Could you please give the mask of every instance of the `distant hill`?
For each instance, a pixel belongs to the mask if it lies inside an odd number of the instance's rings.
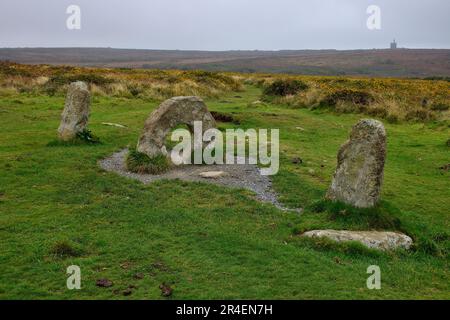
[[[430,77],[435,76],[450,77],[450,50],[442,49],[408,49],[386,50],[351,50],[347,51],[327,50],[296,50],[274,51],[224,51],[220,52],[204,51],[150,50],[99,48],[0,48],[0,60],[7,60],[21,63],[36,64],[61,64],[121,68],[181,69],[200,69],[212,71],[223,71],[284,73],[318,75],[343,75],[381,77]]]

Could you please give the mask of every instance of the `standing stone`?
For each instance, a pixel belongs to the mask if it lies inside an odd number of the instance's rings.
[[[203,132],[216,126],[215,120],[209,111],[201,98],[193,96],[185,97],[181,96],[172,98],[165,101],[155,110],[151,113],[145,123],[143,132],[138,142],[137,151],[146,154],[152,158],[158,155],[167,155],[167,149],[165,145],[166,138],[170,132],[177,126],[182,124],[187,125],[193,131],[195,121],[202,121],[202,128]]]
[[[58,131],[58,135],[60,139],[65,141],[70,140],[76,137],[77,133],[81,132],[87,127],[90,109],[90,93],[87,84],[80,81],[70,83],[68,90],[64,110],[61,116],[61,122]]]
[[[337,159],[337,166],[332,183],[327,193],[326,197],[331,200],[336,201],[340,201],[358,207],[364,208],[373,207],[378,201],[380,197],[386,153],[386,134],[385,129],[382,123],[376,120],[369,119],[365,119],[358,122],[353,128],[349,140],[340,148]]]

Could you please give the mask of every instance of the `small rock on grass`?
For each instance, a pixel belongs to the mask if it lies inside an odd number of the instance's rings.
[[[295,157],[290,161],[294,164],[302,164],[303,162],[303,160],[299,157]]]
[[[126,126],[119,124],[116,123],[102,122],[102,125],[111,126],[122,128],[126,128]]]
[[[133,275],[133,278],[139,280],[144,278],[144,273],[137,273]]]
[[[165,297],[168,297],[172,295],[173,289],[168,285],[164,283],[162,283],[159,287],[161,290],[161,295]]]
[[[126,261],[122,263],[121,262],[120,267],[125,270],[126,270],[130,268],[131,267],[131,263]]]
[[[128,296],[132,294],[134,288],[135,290],[137,287],[133,285],[129,285],[126,289],[122,291],[122,293],[124,296]]]
[[[128,288],[126,289],[121,293],[125,296],[128,296],[132,294],[132,289],[130,288]]]
[[[113,282],[108,279],[104,279],[106,278],[102,279],[98,279],[96,282],[96,285],[99,287],[111,287],[113,284]]]
[[[205,172],[201,172],[199,175],[204,178],[211,179],[216,179],[222,177],[226,175],[226,172],[222,171],[209,171]]]
[[[113,293],[116,295],[122,294],[124,296],[128,296],[132,294],[133,293],[133,289],[137,289],[138,288],[134,285],[129,285],[128,287],[122,290],[123,289],[117,289],[113,290]]]

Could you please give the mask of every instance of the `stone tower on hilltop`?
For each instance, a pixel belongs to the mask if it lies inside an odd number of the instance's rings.
[[[392,43],[390,45],[390,49],[393,50],[397,49],[397,44],[395,38]]]

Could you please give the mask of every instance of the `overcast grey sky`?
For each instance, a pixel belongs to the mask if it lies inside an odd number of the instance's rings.
[[[226,50],[243,49],[277,50],[282,49],[313,49],[334,48],[338,49],[385,48],[394,37],[401,47],[418,48],[450,48],[450,0],[169,0],[0,0],[0,47],[67,47],[71,46],[158,49]],[[81,7],[81,30],[67,30],[66,25],[66,9],[71,3]],[[366,10],[371,3],[381,8],[381,30],[370,31],[366,26],[367,15]]]

